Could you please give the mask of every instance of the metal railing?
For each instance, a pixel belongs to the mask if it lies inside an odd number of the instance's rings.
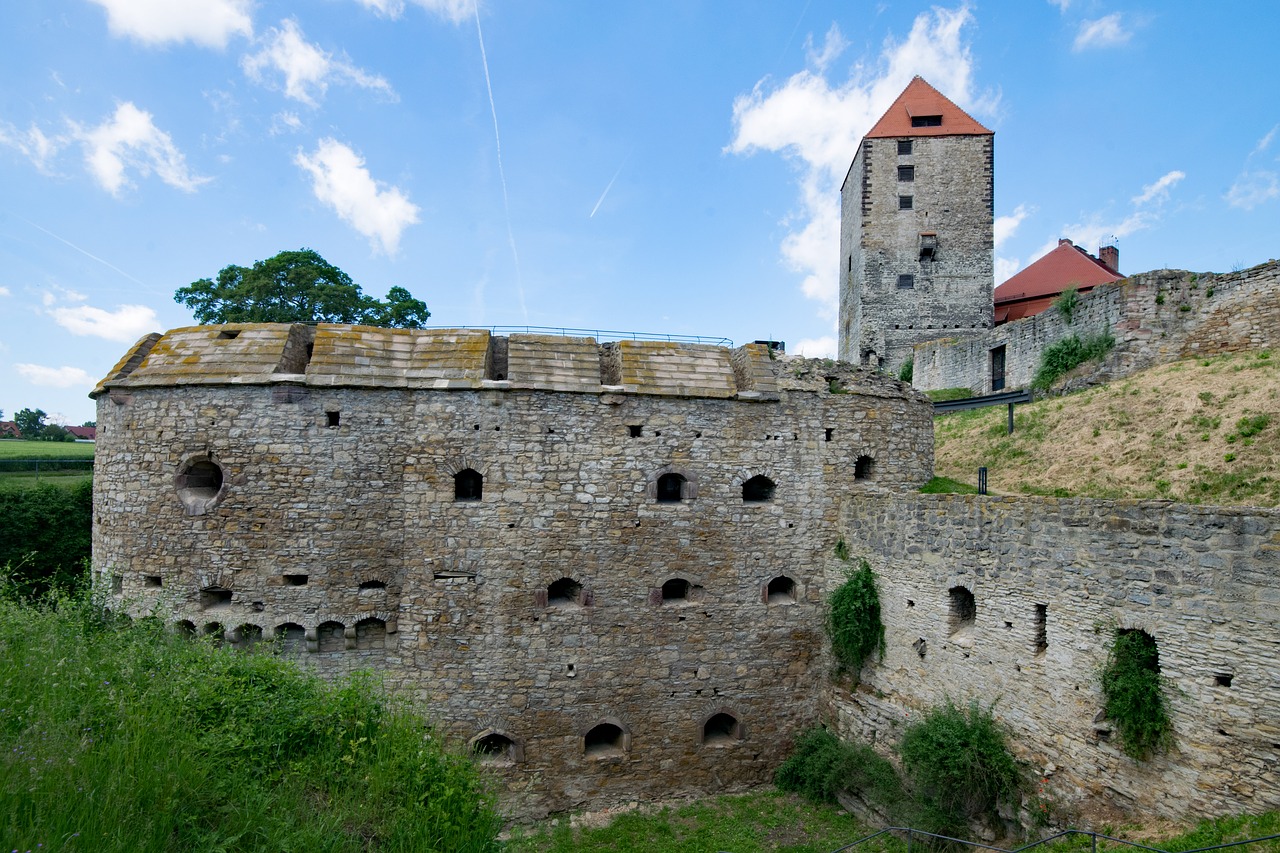
[[[557,327],[529,326],[454,326],[428,326],[423,329],[430,330],[465,329],[472,330],[485,330],[495,335],[529,334],[552,335],[570,337],[592,337],[599,341],[635,340],[703,344],[727,347],[732,347],[734,342],[730,338],[671,334]]]
[[[1009,849],[904,827],[888,827],[836,849],[831,853],[842,853],[881,836],[888,834],[898,837],[905,835],[908,853],[913,853],[915,839],[943,841],[950,845],[955,845],[1000,853],[1022,853],[1067,837],[1084,836],[1090,838],[1090,853],[1097,853],[1099,840],[1155,853],[1172,853],[1168,850],[1091,831],[1069,829],[1025,845]],[[1269,835],[1261,837],[1195,848],[1181,849],[1175,853],[1203,853],[1280,839],[1280,835]]]

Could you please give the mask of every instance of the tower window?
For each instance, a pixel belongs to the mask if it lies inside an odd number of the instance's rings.
[[[913,210],[913,196],[899,196],[899,210]]]
[[[942,115],[922,115],[920,116],[912,116],[912,127],[938,127],[942,125]]]
[[[907,182],[914,181],[915,171],[915,167],[912,165],[901,165],[897,167],[898,182]]]
[[[455,475],[455,501],[479,501],[482,497],[482,490],[483,478],[481,474],[469,468],[459,472]]]
[[[906,139],[906,140],[897,140],[897,151],[898,155],[911,155],[913,152],[912,140]]]
[[[762,475],[757,475],[743,483],[742,493],[743,503],[759,503],[772,501],[775,489],[775,482]]]
[[[681,502],[685,497],[685,490],[686,478],[679,474],[673,473],[662,474],[657,481],[657,502],[662,503],[672,503]]]
[[[896,287],[899,289],[910,289],[914,288],[914,274],[900,274],[897,278],[897,282]]]

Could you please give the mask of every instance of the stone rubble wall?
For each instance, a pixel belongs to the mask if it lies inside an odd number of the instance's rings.
[[[1047,779],[1047,790],[1063,803],[1178,819],[1280,809],[1280,511],[1142,502],[964,496],[851,496],[841,510],[841,528],[855,558],[865,555],[877,573],[888,649],[883,663],[867,666],[856,692],[829,687],[824,713],[843,736],[867,740],[890,752],[904,724],[922,710],[947,700],[989,706],[1011,733],[1011,744],[1033,780]],[[1141,763],[1120,752],[1109,722],[1101,718],[1100,670],[1117,629],[1142,629],[1156,639],[1174,731],[1173,749]],[[974,595],[977,615],[972,626],[952,630],[949,589],[963,586]],[[1036,605],[1046,605],[1046,649],[1037,650]],[[828,592],[844,579],[837,563],[829,563]]]
[[[1219,274],[1161,270],[1136,275],[1082,294],[1070,324],[1056,308],[970,336],[939,339],[915,347],[913,385],[922,390],[965,387],[977,394],[991,393],[991,351],[1000,346],[1006,347],[1006,390],[1030,385],[1045,348],[1071,335],[1093,335],[1109,329],[1117,342],[1114,350],[1097,370],[1096,381],[1122,377],[1152,365],[1228,351],[1247,351],[1280,345],[1280,262],[1272,261],[1239,272]]]
[[[224,636],[235,647],[283,631],[290,654],[326,676],[370,667],[458,738],[505,736],[513,747],[490,761],[506,787],[506,809],[514,818],[676,794],[717,793],[767,781],[787,751],[792,734],[817,720],[820,694],[815,668],[823,646],[820,594],[826,557],[834,546],[839,499],[852,493],[912,489],[931,477],[933,435],[928,401],[895,381],[832,363],[753,361],[736,352],[741,373],[771,392],[740,391],[738,398],[645,394],[597,384],[592,393],[514,387],[520,380],[443,379],[477,387],[386,387],[332,383],[291,373],[191,384],[178,367],[193,355],[167,356],[168,386],[138,358],[138,383],[121,367],[99,391],[93,568],[119,608],[135,615],[155,613],[187,630]],[[685,354],[715,395],[724,393],[717,376],[735,376],[729,353],[697,348]],[[689,377],[633,374],[639,348],[652,365],[666,347],[623,346],[624,379],[677,391]],[[584,735],[602,721],[622,728],[626,747],[616,754],[585,755]],[[572,341],[553,384],[583,387],[592,350]],[[218,353],[216,370],[235,370],[221,354],[236,341],[203,333],[183,333],[198,353]],[[656,478],[669,471],[686,477],[686,500],[662,504],[655,499]],[[483,477],[480,500],[456,500],[455,475],[470,469]],[[761,474],[777,485],[770,501],[744,503],[743,482]],[[730,737],[703,742],[704,724],[716,714],[730,714],[739,726]],[[580,585],[576,601],[555,602],[548,587],[565,577]],[[678,577],[693,585],[686,599],[663,600],[663,584]],[[424,349],[407,337],[402,361],[421,371]],[[254,351],[288,336],[247,329]],[[795,583],[790,595],[767,597],[768,583],[782,577]],[[513,371],[531,357],[513,340],[506,358]],[[321,348],[320,328],[311,369],[339,351]],[[370,356],[371,369],[387,371],[387,358]],[[216,467],[223,479],[217,491],[206,477]],[[359,356],[359,339],[341,338]]]

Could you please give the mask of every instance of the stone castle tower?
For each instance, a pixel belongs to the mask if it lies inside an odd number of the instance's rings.
[[[895,371],[910,358],[915,344],[990,328],[993,320],[993,134],[917,75],[862,140],[842,188],[840,359]]]

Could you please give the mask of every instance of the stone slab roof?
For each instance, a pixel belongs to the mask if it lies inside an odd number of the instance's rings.
[[[500,337],[475,329],[413,330],[330,324],[229,324],[180,328],[143,337],[118,362],[91,393],[92,398],[116,389],[175,386],[277,383],[321,387],[381,387],[447,389],[507,389],[769,400],[778,397],[777,368],[765,346],[752,344],[734,349],[710,345],[628,340],[600,345],[594,338],[523,334]]]

